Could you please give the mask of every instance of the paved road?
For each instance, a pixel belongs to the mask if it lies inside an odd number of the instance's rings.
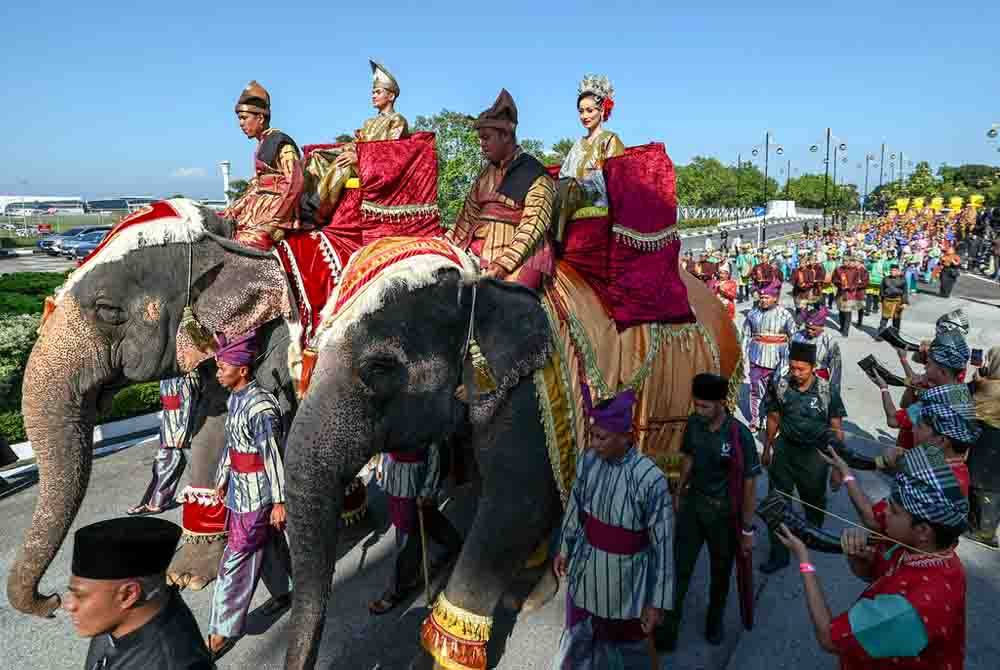
[[[75,267],[75,262],[62,257],[49,256],[45,254],[35,254],[31,255],[0,258],[0,275],[18,272],[62,272]]]
[[[777,668],[833,668],[833,660],[816,645],[803,599],[799,575],[792,570],[766,578],[758,575],[758,613],[755,631],[740,634],[737,624],[737,606],[731,601],[727,614],[727,637],[722,647],[710,647],[700,638],[707,604],[706,561],[703,557],[688,599],[679,652],[664,658],[663,668],[770,670]],[[390,571],[391,533],[355,545],[340,560],[334,579],[336,587],[318,668],[403,669],[416,649],[419,626],[426,612],[420,596],[409,607],[380,618],[367,615],[366,602],[384,590]],[[4,647],[2,667],[23,670],[79,669],[87,643],[77,639],[64,615],[45,622],[14,613],[4,595],[0,595],[0,628]],[[563,593],[532,616],[499,610],[491,650],[491,666],[507,670],[541,670],[547,668],[558,642],[564,615]],[[959,548],[969,574],[969,625],[967,670],[993,669],[1000,654],[1000,638],[994,634],[995,603],[1000,595],[1000,555],[964,541]],[[147,483],[153,450],[134,448],[96,461],[89,493],[73,528],[122,513],[141,493]],[[840,340],[845,361],[844,390],[849,430],[883,442],[889,441],[877,391],[853,363],[872,351],[894,368],[894,355],[887,345],[873,342],[873,317],[861,332],[853,328],[850,337]],[[930,338],[937,315],[962,305],[971,319],[970,346],[987,348],[997,342],[1000,314],[992,304],[920,294],[903,318],[903,331],[909,339]],[[220,668],[280,668],[287,638],[287,615],[274,622],[251,616],[250,633],[220,664]],[[38,487],[32,487],[0,501],[0,583],[4,582],[18,545],[29,523]],[[863,586],[850,575],[841,557],[814,555],[824,587],[835,613],[847,608]],[[68,542],[44,580],[42,591],[62,590],[68,578],[70,555]],[[185,594],[200,624],[206,625],[210,610],[211,591]],[[471,510],[467,496],[460,496],[446,510],[464,528]],[[876,475],[861,475],[862,484],[874,495],[886,490],[885,482]],[[831,496],[833,511],[854,518],[844,492]],[[766,539],[759,539],[755,562],[766,559]],[[856,441],[852,445],[870,453],[877,447]],[[376,498],[374,518],[384,518]],[[254,606],[267,599],[262,588]],[[758,483],[759,493],[767,485],[763,478]]]
[[[793,221],[768,225],[766,238],[767,242],[784,238],[789,235],[801,233],[803,221]],[[727,227],[729,244],[733,244],[737,235],[741,237],[743,242],[752,242],[756,245],[758,225],[754,223],[749,225],[743,224]],[[706,234],[681,238],[681,251],[704,249]],[[714,249],[718,249],[720,245],[719,231],[715,230],[711,235]],[[814,227],[818,220],[810,220],[810,228]]]

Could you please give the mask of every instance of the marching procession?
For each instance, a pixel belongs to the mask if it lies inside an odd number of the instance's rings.
[[[968,347],[969,319],[943,302],[934,339],[914,343],[905,336],[911,302],[940,299],[919,288],[937,281],[939,298],[949,299],[964,262],[956,250],[977,235],[977,211],[903,207],[840,230],[817,225],[789,242],[760,248],[746,242],[680,256],[675,204],[660,187],[674,175],[662,143],[628,147],[608,128],[616,93],[607,76],[586,75],[578,85],[576,111],[584,131],[560,167],[545,166],[518,144],[519,108],[507,88],[473,121],[484,160],[453,227],[445,231],[438,218],[433,138],[413,131],[395,105],[403,87],[386,66],[371,61],[373,117],[346,143],[301,146],[271,124],[271,96],[256,80],[241,91],[234,109],[240,131],[256,143],[250,188],[215,220],[179,200],[166,201],[122,220],[51,301],[35,351],[62,362],[51,333],[87,305],[118,319],[86,286],[154,247],[177,245],[184,304],[150,300],[140,312],[148,324],[176,305],[175,336],[156,356],[177,358],[149,373],[161,381],[162,424],[149,487],[122,516],[79,528],[73,538],[72,577],[67,595],[43,612],[36,564],[26,560],[8,582],[13,605],[40,615],[65,609],[82,636],[93,638],[85,669],[213,668],[247,633],[247,614],[261,579],[271,596],[264,610],[273,616],[292,609],[287,667],[313,667],[329,599],[336,534],[365,514],[353,501],[366,484],[384,493],[396,539],[390,583],[368,600],[368,615],[385,616],[427,589],[429,610],[419,636],[427,668],[485,669],[494,610],[512,578],[531,565],[543,573],[527,603],[537,606],[561,593],[566,623],[557,647],[546,650],[553,670],[672,668],[670,654],[690,643],[680,629],[701,546],[708,545],[709,599],[699,627],[708,645],[722,645],[733,573],[744,635],[770,635],[755,605],[754,576],[798,568],[817,645],[847,668],[963,668],[966,642],[966,574],[955,548],[963,537],[995,549],[1000,510],[1000,345],[986,351]],[[854,447],[844,424],[852,409],[844,393],[845,367],[858,363],[877,388],[897,444],[867,455]],[[177,491],[202,423],[197,410],[218,387],[226,404],[217,458],[198,482]],[[856,602],[844,612],[831,612],[811,553],[842,553],[858,581]],[[873,360],[846,361],[840,345],[853,328],[898,353],[902,376]],[[439,502],[470,481],[481,501],[474,527],[458,529]],[[824,531],[830,498],[843,489],[858,513],[840,536]],[[212,612],[203,634],[179,589],[204,587],[213,580]],[[176,579],[171,559],[177,549],[211,556],[209,572]],[[880,472],[892,492],[875,501],[859,486],[856,470]],[[28,424],[35,437],[57,429],[40,408]],[[156,517],[181,505],[184,528]],[[398,318],[391,310],[408,296],[422,301]],[[331,452],[313,445],[341,423]],[[442,337],[427,329],[451,319],[459,325]],[[213,303],[210,286],[218,279],[230,292]],[[429,582],[450,570],[447,585],[431,595]],[[324,296],[306,274],[321,265]],[[418,356],[408,337],[415,337],[434,355]],[[768,496],[758,501],[758,483],[766,476]]]

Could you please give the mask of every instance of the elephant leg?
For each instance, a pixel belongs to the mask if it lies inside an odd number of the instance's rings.
[[[524,379],[511,393],[509,400],[500,408],[476,448],[483,481],[477,512],[459,558],[442,594],[436,599],[431,613],[424,622],[421,634],[422,645],[432,658],[422,657],[415,667],[432,667],[435,660],[440,666],[476,669],[486,667],[486,649],[492,626],[492,615],[501,597],[543,540],[547,538],[561,511],[559,498],[548,457],[534,386],[530,379]]]
[[[167,570],[168,582],[183,588],[202,589],[216,578],[223,551],[226,545],[226,535],[224,531],[225,511],[221,505],[205,505],[206,499],[199,501],[188,496],[183,503],[182,525],[184,530],[180,547]],[[192,441],[189,470],[190,474],[189,486],[194,489],[208,490],[215,488],[215,473],[224,445],[225,414],[205,417]]]

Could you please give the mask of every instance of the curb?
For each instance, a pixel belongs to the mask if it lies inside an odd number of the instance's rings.
[[[159,431],[161,412],[157,412],[99,425],[94,428],[92,445],[95,457],[117,451],[142,442]],[[0,470],[0,476],[7,478],[34,472],[37,468],[30,440],[9,445],[18,460],[14,463]]]

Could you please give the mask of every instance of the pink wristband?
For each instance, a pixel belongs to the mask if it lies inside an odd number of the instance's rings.
[[[846,484],[847,483],[854,481],[856,481],[856,477],[852,475],[848,475],[843,478],[842,482]]]
[[[815,573],[816,569],[814,565],[810,563],[800,563],[799,570],[800,568],[800,573],[804,574],[809,573]]]

